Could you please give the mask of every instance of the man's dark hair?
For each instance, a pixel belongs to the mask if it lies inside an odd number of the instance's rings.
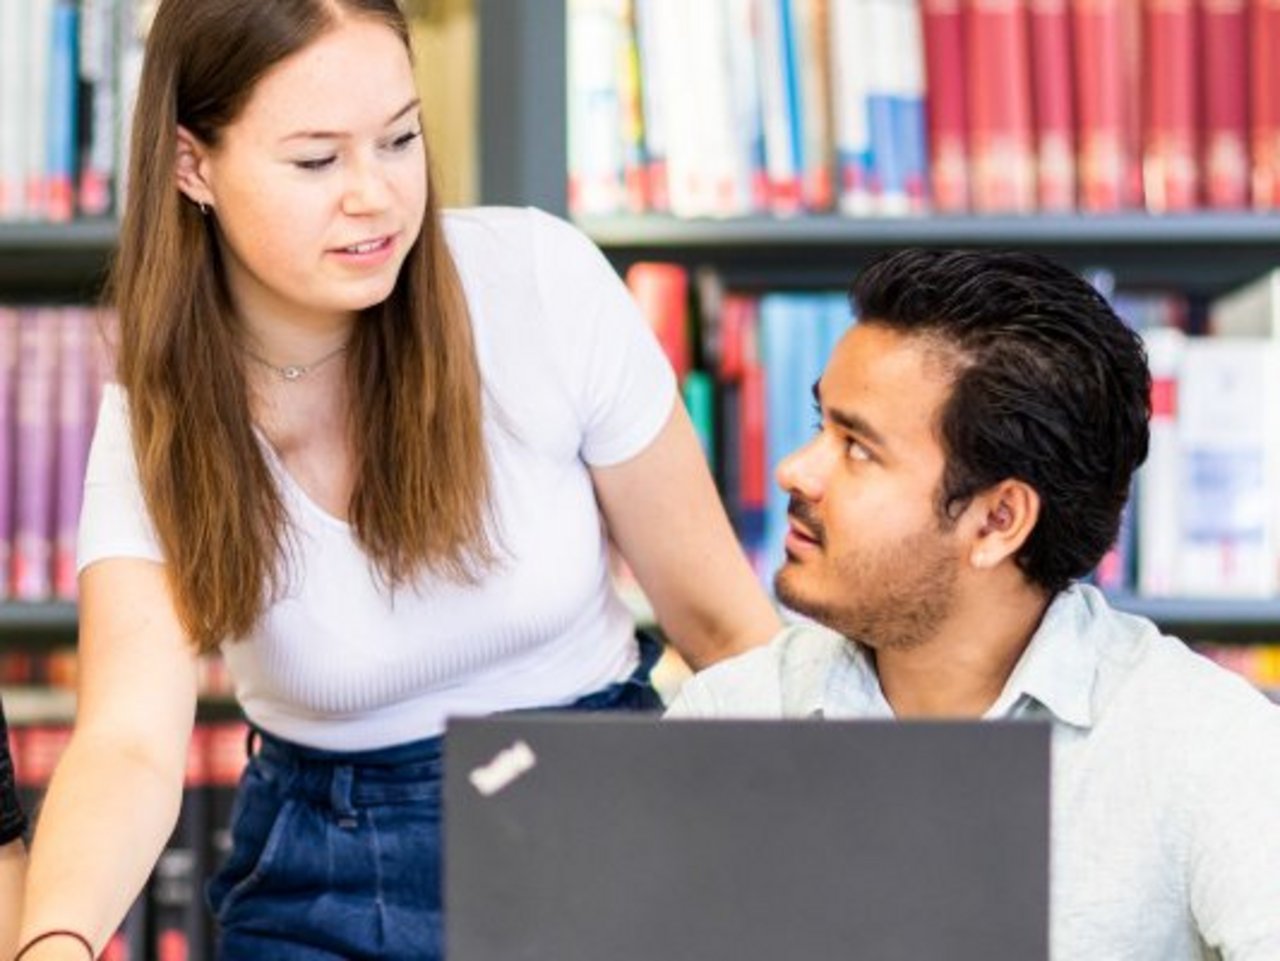
[[[1074,272],[1038,255],[1008,252],[910,250],[887,255],[860,272],[849,293],[858,321],[925,338],[954,370],[953,387],[939,415],[938,427],[946,461],[937,507],[944,520],[954,520],[975,495],[1008,478],[1020,479],[1036,490],[1042,502],[1038,523],[1014,559],[1029,580],[1054,593],[1093,569],[1115,540],[1133,473],[1147,456],[1151,380],[1140,338],[1119,319],[1102,295]]]

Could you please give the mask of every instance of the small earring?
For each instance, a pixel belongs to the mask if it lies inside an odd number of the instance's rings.
[[[203,216],[208,217],[209,213],[209,207],[206,203],[201,201],[202,202],[198,202],[198,207],[200,212]]]

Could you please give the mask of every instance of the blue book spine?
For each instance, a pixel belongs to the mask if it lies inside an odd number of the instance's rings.
[[[781,31],[786,98],[789,117],[789,134],[794,167],[797,177],[802,177],[806,166],[803,138],[803,107],[801,97],[800,69],[797,32],[792,0],[778,0]]]
[[[77,161],[78,71],[78,54],[79,14],[77,5],[71,0],[59,0],[53,11],[52,43],[48,79],[48,125],[46,129],[46,171],[48,178],[48,215],[50,220],[63,221],[71,219],[74,213],[74,186]]]

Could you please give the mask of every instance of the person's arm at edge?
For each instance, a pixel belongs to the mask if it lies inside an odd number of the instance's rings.
[[[0,846],[0,958],[11,958],[17,949],[17,932],[22,901],[22,887],[25,877],[26,853],[23,841],[19,839]]]
[[[72,739],[54,774],[37,825],[28,869],[19,942],[23,944],[49,930],[72,930],[85,937],[100,952],[145,883],[177,819],[196,704],[196,658],[174,610],[164,566],[150,561],[114,558],[92,564],[81,574],[77,717]],[[84,958],[85,949],[70,938],[60,937],[41,942],[24,959]]]
[[[684,406],[677,401],[664,427],[643,451],[621,464],[591,468],[597,496],[614,541],[630,565],[652,605],[666,636],[695,671],[769,640],[781,627],[778,615],[756,579],[731,528]]]
[[[9,959],[17,950],[16,940],[21,908],[22,887],[25,878],[26,852],[22,838],[26,825],[17,792],[13,759],[10,755],[9,733],[2,705],[0,705],[0,959]]]

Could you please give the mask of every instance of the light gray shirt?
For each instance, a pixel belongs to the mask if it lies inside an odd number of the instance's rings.
[[[1280,961],[1280,709],[1244,681],[1166,636],[1147,620],[1112,610],[1098,590],[1078,584],[1057,596],[986,718],[1039,717],[1052,721],[1051,955],[1054,961]],[[708,669],[687,681],[667,717],[782,717],[889,718],[894,715],[880,687],[873,663],[862,648],[825,629],[807,625],[787,628],[768,645]]]

